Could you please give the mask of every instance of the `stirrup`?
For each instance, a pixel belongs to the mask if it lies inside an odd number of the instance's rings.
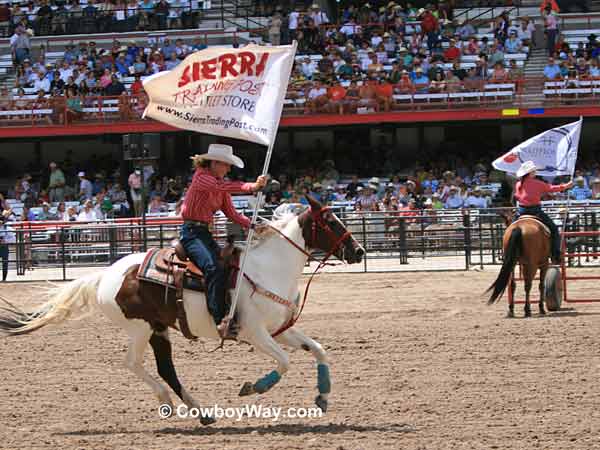
[[[236,340],[237,338],[238,331],[237,327],[235,323],[232,324],[230,319],[226,316],[217,327],[218,335],[224,340]]]

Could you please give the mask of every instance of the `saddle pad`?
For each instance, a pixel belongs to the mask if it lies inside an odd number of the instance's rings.
[[[516,223],[522,220],[536,220],[542,227],[544,232],[547,236],[551,236],[551,232],[549,228],[536,216],[532,215],[521,215],[517,220],[512,223]]]
[[[156,265],[161,252],[161,248],[154,248],[149,250],[143,262],[138,269],[137,278],[143,280],[148,281],[166,286],[174,286],[174,281],[172,275],[157,269]]]

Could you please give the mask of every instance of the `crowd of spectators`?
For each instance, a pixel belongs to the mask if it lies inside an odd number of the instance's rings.
[[[356,175],[340,176],[332,160],[325,160],[320,167],[306,169],[293,179],[286,174],[281,174],[267,185],[263,208],[274,209],[284,203],[307,203],[305,195],[310,195],[323,203],[366,212],[380,211],[389,212],[397,211],[407,215],[416,215],[425,210],[477,208],[483,209],[495,206],[507,206],[510,202],[511,185],[503,174],[480,162],[470,166],[459,161],[453,170],[441,170],[439,165],[416,165],[414,169],[386,177],[360,178]],[[25,174],[16,180],[14,185],[1,200],[4,214],[12,220],[31,221],[35,220],[90,221],[121,217],[160,216],[178,216],[186,190],[191,180],[191,172],[170,176],[161,173],[159,167],[147,166],[134,169],[124,178],[125,182],[118,171],[89,173],[75,169],[68,159],[59,164],[53,162],[35,178],[30,174]],[[575,200],[600,200],[600,166],[588,171],[576,170],[575,185],[566,195]],[[18,211],[12,211],[16,203]]]
[[[403,5],[390,1],[387,5],[376,8],[367,3],[358,8],[351,5],[343,10],[340,25],[330,24],[326,15],[315,4],[308,13],[295,11],[283,16],[276,12],[269,33],[284,43],[296,38],[299,43],[299,52],[308,55],[295,64],[289,88],[288,99],[306,99],[306,110],[312,112],[356,112],[357,107],[365,107],[377,110],[390,110],[393,94],[433,93],[481,90],[483,82],[502,83],[510,81],[517,82],[523,78],[523,70],[514,59],[505,58],[506,54],[524,53],[532,44],[534,25],[528,18],[512,22],[506,12],[490,24],[491,40],[486,35],[479,39],[477,30],[468,22],[451,20],[451,8],[442,1],[433,6],[418,9],[410,3]],[[474,66],[466,68],[460,61],[465,56],[473,57]],[[311,55],[323,55],[318,60]]]
[[[203,2],[198,0],[110,0],[103,1],[84,0],[36,0],[13,3],[7,2],[0,4],[0,30],[5,36],[20,28],[29,29],[38,36],[72,34],[87,34],[101,32],[123,32],[191,28],[196,28],[202,16]]]
[[[172,70],[188,55],[192,52],[206,48],[206,42],[198,38],[188,45],[181,39],[171,40],[167,37],[162,41],[146,47],[139,45],[133,41],[123,44],[116,39],[110,49],[98,49],[94,41],[67,45],[61,58],[57,60],[49,60],[43,45],[34,57],[29,50],[21,51],[15,46],[13,50],[15,65],[14,96],[7,87],[0,90],[0,109],[6,111],[25,109],[51,109],[55,112],[45,118],[51,123],[69,123],[81,117],[85,107],[97,106],[102,103],[100,96],[113,98],[117,101],[120,118],[124,120],[133,117],[140,117],[147,103],[147,98],[143,90],[142,78],[164,70]],[[17,29],[15,37],[28,33],[22,29]],[[12,42],[18,42],[19,38]]]
[[[587,42],[579,42],[576,49],[572,49],[568,42],[565,41],[564,35],[559,35],[557,40],[548,58],[548,62],[543,71],[544,78],[548,81],[563,80],[567,82],[567,87],[569,81],[576,83],[577,80],[596,80],[600,79],[600,65],[599,61],[600,53],[600,43],[594,33],[587,37]]]
[[[366,3],[359,7],[349,6],[344,9],[338,25],[331,24],[327,15],[315,3],[306,12],[298,8],[291,11],[277,10],[269,22],[268,34],[272,44],[287,43],[296,38],[299,43],[299,54],[307,54],[306,58],[297,59],[289,85],[288,99],[296,100],[303,98],[306,112],[355,112],[359,106],[383,111],[391,109],[393,94],[454,92],[479,90],[484,81],[499,82],[522,79],[522,70],[513,59],[505,59],[505,54],[518,53],[531,44],[531,21],[511,22],[506,13],[491,24],[492,39],[476,37],[477,31],[470,22],[451,21],[451,8],[443,1],[419,10],[408,3],[404,6],[390,1],[387,5],[376,8]],[[74,119],[81,115],[82,108],[92,103],[87,97],[102,96],[118,97],[123,94],[142,95],[142,77],[176,67],[189,53],[206,48],[207,43],[199,38],[189,42],[179,39],[144,44],[132,41],[124,43],[115,40],[111,48],[98,48],[94,41],[83,41],[67,46],[61,58],[47,59],[45,46],[32,50],[30,36],[35,31],[21,20],[15,28],[11,43],[15,72],[14,86],[18,91],[13,99],[5,89],[0,95],[4,100],[3,110],[30,108],[34,94],[40,102],[36,109],[57,107],[43,102],[54,98],[56,103],[67,101],[68,117],[55,115],[46,118],[52,122]],[[139,114],[145,108],[145,97],[138,106],[136,102],[121,106],[125,115],[132,112]],[[466,68],[459,62],[464,55],[475,57],[474,67]],[[310,58],[309,54],[320,55],[320,59]],[[86,8],[96,8],[89,0]],[[234,37],[233,47],[240,46]]]

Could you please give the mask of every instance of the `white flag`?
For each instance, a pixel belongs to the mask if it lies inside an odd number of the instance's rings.
[[[582,122],[582,117],[579,121],[549,130],[535,136],[520,144],[493,162],[493,167],[501,171],[515,174],[524,161],[533,161],[538,169],[537,174],[541,176],[548,176],[573,175],[576,163]]]
[[[144,80],[144,88],[149,96],[149,103],[143,115],[176,127],[206,133],[240,139],[266,145],[272,143],[275,138],[296,50],[296,43],[288,46],[267,46],[250,45],[237,49],[221,47],[212,47],[191,54],[171,71],[161,72]]]

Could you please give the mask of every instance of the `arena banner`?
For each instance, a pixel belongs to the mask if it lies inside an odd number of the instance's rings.
[[[149,103],[143,115],[179,128],[240,139],[266,145],[271,144],[275,138],[296,50],[296,43],[286,46],[270,46],[249,45],[242,48],[211,47],[191,54],[172,70],[158,73],[144,80],[143,85],[149,97]]]
[[[541,133],[523,142],[493,162],[493,167],[501,171],[515,174],[524,161],[533,161],[538,169],[538,175],[550,177],[564,175],[573,175],[577,158],[578,148],[583,118],[579,120]]]

